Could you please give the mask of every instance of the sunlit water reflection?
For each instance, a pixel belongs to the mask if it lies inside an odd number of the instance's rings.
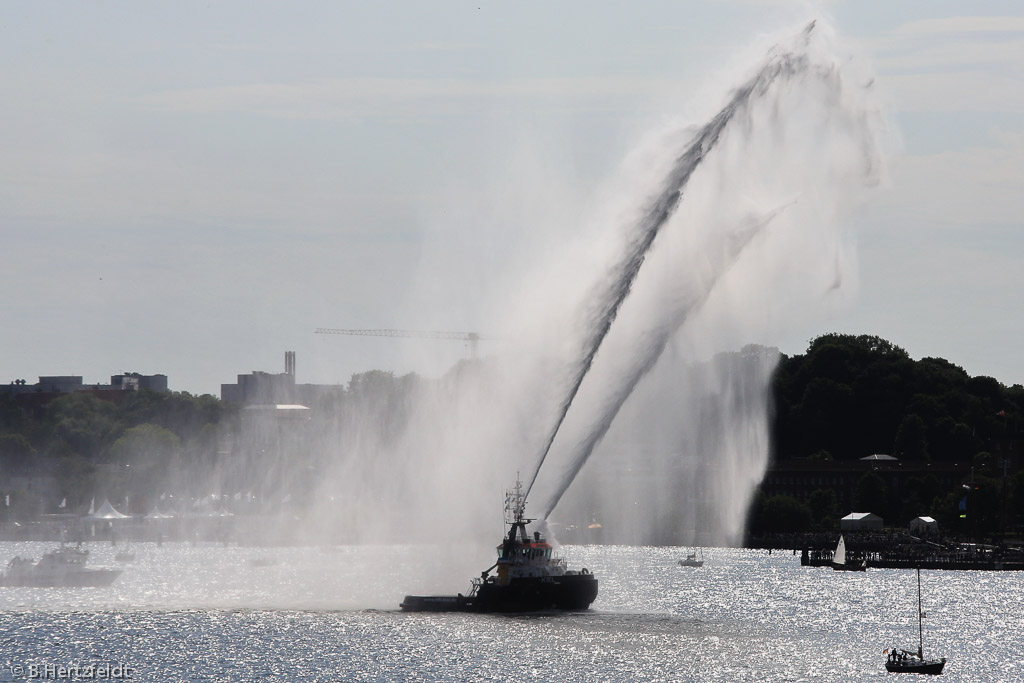
[[[482,566],[464,568],[447,578],[429,568],[442,566],[450,550],[428,547],[347,547],[279,549],[140,544],[134,548],[137,559],[109,589],[0,589],[0,626],[4,647],[0,680],[19,680],[17,665],[119,663],[133,666],[133,680],[162,681],[252,680],[453,681],[481,680],[614,681],[880,680],[885,678],[883,648],[916,646],[916,583],[912,571],[870,570],[863,574],[800,567],[796,555],[709,548],[703,569],[681,568],[674,563],[685,553],[676,547],[572,546],[564,549],[571,565],[591,568],[601,580],[601,592],[591,611],[579,614],[515,616],[402,614],[396,606],[407,591],[464,590]],[[1024,677],[1024,641],[1019,636],[1024,607],[1020,572],[923,572],[926,654],[948,657],[946,679],[961,681],[1019,680]],[[39,543],[0,543],[3,560],[18,553],[38,557],[46,547]],[[114,566],[115,547],[93,545],[91,565]]]

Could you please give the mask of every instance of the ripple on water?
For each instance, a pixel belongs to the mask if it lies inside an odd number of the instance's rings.
[[[889,570],[848,573],[800,567],[798,556],[710,548],[703,569],[677,567],[681,549],[634,547],[568,547],[572,566],[587,566],[599,575],[602,589],[592,611],[580,614],[512,616],[402,613],[394,609],[404,592],[432,588],[429,579],[408,580],[430,550],[419,548],[358,548],[328,553],[315,548],[282,550],[289,566],[247,567],[246,558],[274,554],[262,549],[169,546],[137,549],[138,560],[111,590],[3,589],[0,593],[0,625],[7,663],[0,680],[12,680],[11,664],[123,663],[136,667],[136,680],[245,681],[345,680],[364,681],[436,681],[493,680],[626,681],[885,680],[883,648],[916,642],[916,582],[912,572]],[[1024,647],[1017,633],[1024,613],[1022,577],[1015,573],[925,572],[926,651],[949,657],[948,672],[956,681],[1013,680],[1023,671]],[[105,564],[104,550],[96,548],[94,563]],[[474,571],[459,574],[456,591]]]

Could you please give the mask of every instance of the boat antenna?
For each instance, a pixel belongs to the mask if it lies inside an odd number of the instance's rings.
[[[522,484],[518,471],[515,489],[506,495],[505,508],[505,520],[506,524],[516,524],[524,521],[525,507],[526,503],[525,496],[522,491]]]

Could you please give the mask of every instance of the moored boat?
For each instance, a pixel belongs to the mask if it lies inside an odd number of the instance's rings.
[[[899,649],[892,649],[886,662],[886,670],[891,673],[912,673],[930,675],[941,675],[946,661],[945,658],[935,659],[924,659],[921,652],[915,652]]]
[[[919,631],[919,647],[916,653],[908,650],[894,648],[885,650],[889,655],[885,667],[888,672],[899,673],[911,673],[933,675],[941,675],[947,658],[925,659],[923,652],[923,620],[924,614],[922,606],[920,567],[917,572],[918,596]]]
[[[88,558],[88,551],[77,547],[73,549],[62,544],[60,548],[46,553],[38,562],[17,556],[10,560],[6,569],[0,577],[0,586],[11,587],[103,587],[110,586],[123,571],[119,569],[85,568],[85,564]]]
[[[554,549],[538,530],[528,535],[525,525],[536,520],[525,518],[525,497],[517,480],[516,489],[506,496],[505,520],[510,528],[502,543],[497,548],[498,560],[477,579],[473,579],[469,595],[441,596],[406,596],[400,605],[403,611],[462,612],[531,612],[552,610],[571,611],[588,609],[598,594],[598,579],[585,568],[578,571],[567,569],[564,559],[554,555]]]
[[[702,549],[698,549],[689,553],[685,558],[678,561],[678,566],[689,567],[693,567],[698,568],[703,566],[704,562]]]

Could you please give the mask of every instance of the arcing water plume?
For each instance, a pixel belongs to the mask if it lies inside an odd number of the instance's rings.
[[[778,344],[780,330],[824,312],[844,290],[835,288],[837,266],[846,266],[839,216],[860,188],[880,171],[875,115],[866,80],[851,75],[851,63],[836,56],[827,27],[819,22],[772,50],[698,129],[676,127],[651,139],[586,225],[590,261],[542,269],[534,252],[513,267],[514,290],[507,300],[489,296],[483,304],[501,317],[477,328],[494,334],[514,329],[519,336],[482,360],[462,362],[441,378],[428,379],[371,373],[354,380],[337,404],[323,403],[301,439],[272,427],[265,443],[250,443],[252,452],[279,453],[279,467],[238,466],[262,501],[277,501],[290,538],[312,529],[311,536],[346,542],[463,540],[491,544],[502,529],[500,502],[519,471],[526,473],[541,513],[585,525],[594,515],[623,542],[684,542],[700,531],[708,541],[736,541],[752,490],[762,476],[768,453],[769,382],[778,352],[749,343]],[[478,556],[458,555],[468,566],[444,574],[460,582],[491,562],[489,549]],[[232,493],[236,486],[227,474],[218,487]]]
[[[554,444],[559,470],[545,483],[544,516],[550,516],[641,380],[655,367],[676,331],[713,337],[713,332],[687,322],[707,306],[716,290],[735,289],[737,281],[756,288],[774,285],[771,279],[760,281],[750,277],[759,273],[781,282],[763,260],[781,256],[790,267],[807,267],[791,260],[808,252],[812,259],[826,260],[820,251],[822,242],[838,249],[836,213],[860,184],[876,182],[880,163],[873,110],[862,86],[846,81],[849,77],[812,23],[791,44],[775,46],[755,75],[733,94],[727,105],[700,130],[679,157],[649,210],[641,212],[628,258],[610,270],[611,286],[594,307],[598,312],[585,336],[587,350],[573,373],[563,410],[537,466],[539,472]],[[754,361],[729,368],[731,379],[710,395],[693,395],[679,408],[692,411],[690,416],[676,414],[696,433],[718,433],[716,440],[703,439],[701,459],[719,462],[718,475],[744,484],[719,499],[720,517],[729,521],[720,531],[735,541],[750,491],[763,473],[768,451],[768,393],[773,354],[752,354]],[[635,303],[636,291],[627,303],[647,310],[611,327],[639,272],[646,250],[669,249],[654,242],[658,232],[667,227],[687,235],[702,259],[679,262],[674,272],[664,265],[651,277],[657,282]],[[730,308],[718,307],[707,315],[725,314],[756,323],[759,316],[734,298]],[[754,210],[768,202],[785,204],[758,219],[735,212],[736,204],[743,200]],[[677,462],[686,458],[679,449],[693,438],[677,433],[672,455]],[[736,459],[748,461],[752,476],[735,472]],[[570,413],[567,408],[591,384],[590,395]],[[768,331],[747,324],[747,339],[762,337]],[[694,493],[694,483],[672,481],[672,487]],[[807,276],[807,286],[828,293],[836,285],[815,286]],[[650,505],[650,492],[643,496],[647,508],[665,509],[663,505]],[[779,254],[779,245],[795,247],[788,256]],[[676,382],[693,373],[676,370]],[[618,332],[619,340],[595,350]],[[666,406],[650,406],[664,416]],[[711,416],[708,406],[721,408]]]
[[[687,299],[666,311],[666,318],[663,324],[649,333],[641,342],[640,348],[625,357],[631,361],[619,371],[619,377],[615,385],[619,390],[605,396],[592,423],[593,428],[577,440],[569,457],[569,466],[562,475],[559,483],[543,507],[543,519],[547,519],[578,474],[600,440],[604,437],[623,404],[632,393],[638,383],[654,366],[672,335],[686,320],[690,313],[704,303],[710,294],[721,272],[735,262],[744,248],[774,217],[775,212],[760,220],[752,223],[746,230],[737,233],[725,250],[718,254],[720,262],[714,263],[709,259],[707,273],[698,274]],[[573,392],[574,397],[578,391],[578,385]]]
[[[816,26],[812,21],[789,46],[775,46],[752,79],[736,90],[727,104],[699,130],[675,162],[660,189],[630,231],[629,245],[624,257],[609,270],[607,290],[596,294],[593,315],[587,322],[579,361],[568,374],[566,393],[529,484],[532,488],[570,409],[643,264],[660,231],[675,214],[693,174],[733,129],[738,129],[735,136],[770,135],[775,131],[759,129],[774,122],[758,120],[757,113],[764,104],[779,106],[787,88],[822,87],[825,94],[838,98],[843,86],[839,70],[815,61],[810,47]],[[629,360],[604,387],[601,405],[589,420],[590,427],[569,446],[568,464],[545,505],[545,518],[551,513],[641,378],[651,370],[674,332],[706,301],[722,275],[737,262],[747,243],[772,215],[754,223],[756,229],[721,226],[705,246],[709,267],[689,280],[683,294],[626,355]],[[873,169],[874,160],[870,153],[863,159],[866,171]],[[708,229],[700,223],[686,227],[692,230]]]

